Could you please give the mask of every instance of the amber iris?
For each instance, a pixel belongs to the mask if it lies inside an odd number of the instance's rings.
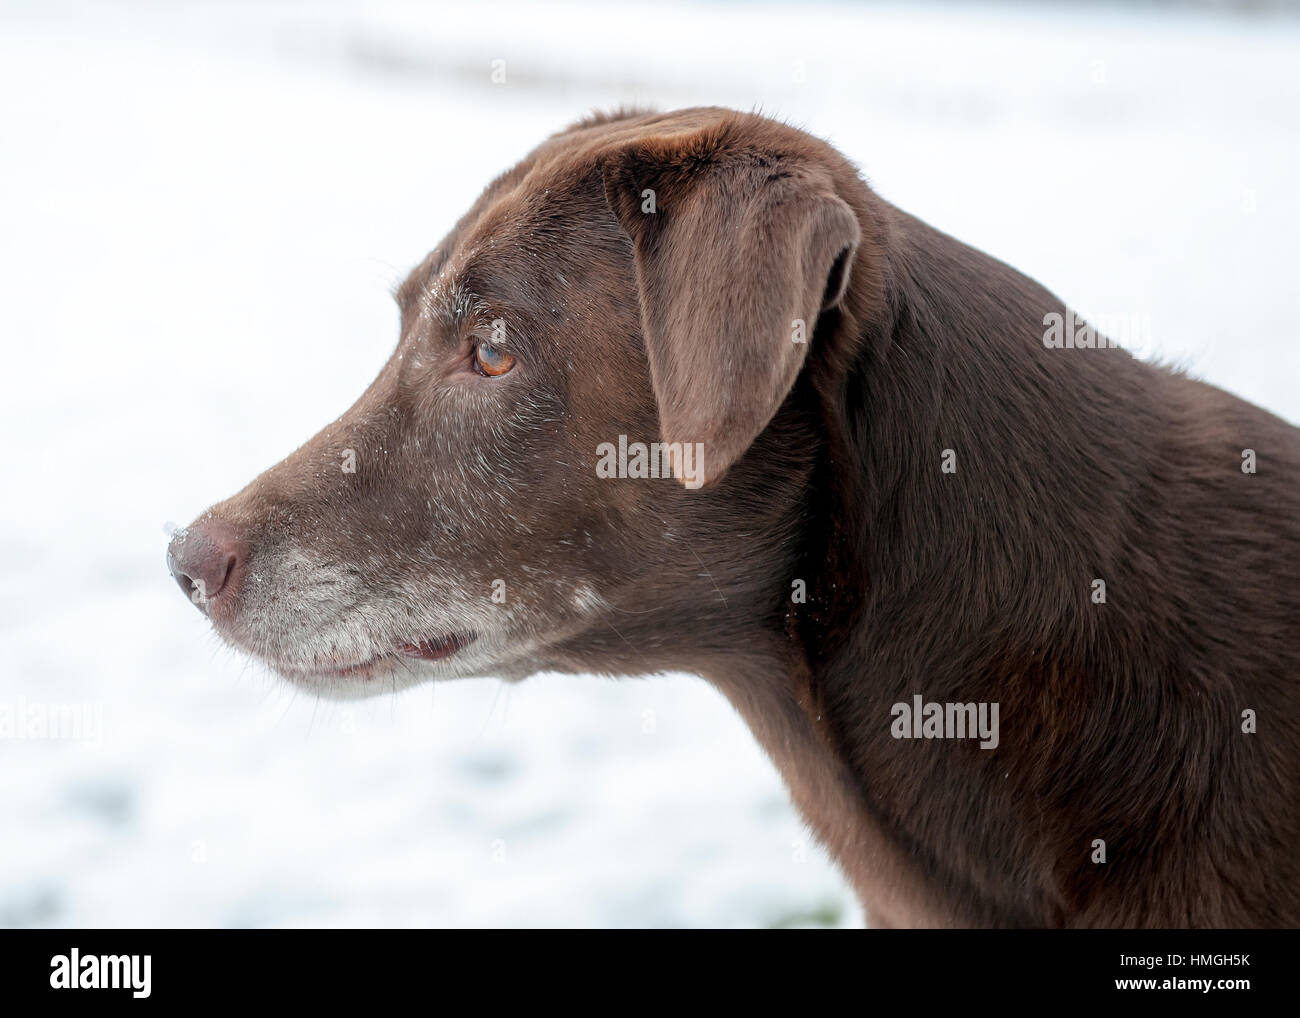
[[[493,377],[505,374],[513,367],[515,360],[513,356],[488,343],[481,343],[474,349],[474,366],[479,373]]]

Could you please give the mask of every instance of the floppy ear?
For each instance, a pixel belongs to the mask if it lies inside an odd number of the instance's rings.
[[[829,170],[807,159],[749,150],[723,152],[697,133],[640,140],[608,157],[601,168],[607,201],[634,246],[643,330],[663,440],[672,446],[675,474],[691,486],[716,480],[743,454],[776,414],[800,371],[819,313],[841,302],[861,229],[851,209],[834,191]],[[703,462],[682,468],[675,443],[702,450]]]

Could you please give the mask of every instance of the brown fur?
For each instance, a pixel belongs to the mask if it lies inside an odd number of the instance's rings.
[[[172,549],[178,574],[224,576],[206,609],[222,635],[315,689],[407,681],[396,656],[343,675],[357,640],[346,627],[364,608],[379,647],[430,637],[439,606],[485,602],[494,578],[505,578],[511,607],[430,677],[556,670],[630,675],[682,669],[704,675],[728,696],[780,768],[800,810],[848,873],[876,925],[1111,926],[1297,926],[1300,916],[1300,431],[1250,404],[1115,349],[1046,349],[1044,316],[1065,307],[1028,277],[897,210],[871,192],[848,161],[821,140],[759,116],[702,108],[661,115],[628,111],[587,120],[552,138],[494,183],[400,290],[404,334],[392,360],[354,407],[304,447],[199,521]],[[707,486],[694,490],[669,480],[597,479],[595,447],[623,433],[633,440],[704,443]],[[926,700],[1000,703],[1001,744],[891,738],[891,704]],[[466,352],[496,318],[506,319],[519,366],[496,380],[465,373]],[[808,343],[791,344],[791,319],[808,320]],[[360,453],[356,475],[336,468],[346,448]],[[329,582],[350,590],[342,609],[326,596]],[[453,316],[441,302],[455,283],[462,300]],[[1258,473],[1241,472],[1245,448],[1257,450]],[[572,593],[595,591],[601,606],[581,608]],[[1093,840],[1105,839],[1109,861],[1091,862]],[[1241,731],[1244,709],[1257,712],[1258,733]],[[1107,604],[1089,598],[1096,578],[1107,582]],[[956,451],[957,473],[940,470],[944,449]],[[655,190],[657,212],[641,212],[644,189]],[[793,581],[807,582],[807,603],[791,599]]]

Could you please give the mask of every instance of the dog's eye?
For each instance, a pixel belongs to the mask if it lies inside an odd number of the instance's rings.
[[[473,359],[475,370],[484,375],[494,377],[503,375],[512,369],[516,359],[511,355],[488,343],[480,343],[474,348]]]

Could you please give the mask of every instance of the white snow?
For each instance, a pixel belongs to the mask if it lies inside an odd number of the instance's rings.
[[[429,250],[491,178],[544,136],[590,110],[623,102],[756,106],[825,135],[857,161],[884,196],[1036,276],[1090,317],[1143,320],[1154,351],[1292,420],[1300,416],[1294,322],[1300,128],[1300,24],[1295,20],[1067,6],[679,6],[661,3],[437,8],[398,4],[9,4],[0,10],[0,425],[5,435],[0,530],[0,710],[68,704],[83,738],[0,737],[0,925],[762,925],[788,921],[861,923],[844,881],[808,839],[771,767],[721,697],[691,677],[621,682],[543,676],[509,689],[494,681],[450,684],[356,705],[309,702],[219,646],[164,570],[165,522],[183,522],[237,489],[341,412],[372,377],[396,339],[397,316],[386,290]]]

